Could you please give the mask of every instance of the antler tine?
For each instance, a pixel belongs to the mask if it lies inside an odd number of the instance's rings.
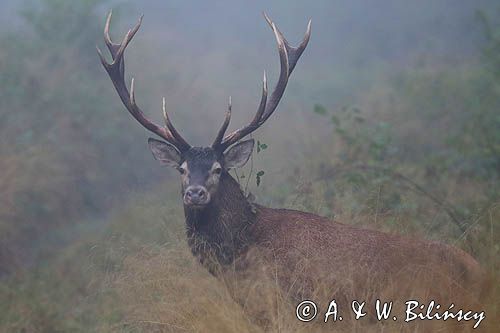
[[[163,97],[162,105],[163,113],[165,124],[167,128],[175,139],[179,142],[179,144],[185,147],[188,147],[189,150],[190,146],[183,138],[178,132],[173,125],[167,112],[165,98]]]
[[[104,29],[104,41],[110,52],[112,57],[112,63],[107,62],[99,48],[97,46],[98,55],[112,82],[121,100],[131,115],[141,124],[146,128],[164,139],[173,145],[182,152],[187,150],[191,147],[180,135],[175,129],[170,120],[166,116],[166,127],[159,126],[148,119],[137,105],[135,99],[135,87],[133,77],[131,81],[130,93],[125,83],[124,74],[124,53],[126,48],[139,29],[142,22],[143,15],[140,17],[137,24],[127,32],[120,44],[115,43],[111,40],[109,32],[112,12],[109,12]]]
[[[232,101],[231,96],[229,96],[228,107],[223,124],[222,124],[212,145],[213,149],[219,147],[221,143],[225,133],[229,125],[231,117],[232,107]]]
[[[134,27],[128,31],[123,40],[121,44],[114,43],[111,39],[109,32],[112,15],[112,11],[111,9],[107,17],[104,29],[104,40],[106,45],[112,56],[113,60],[116,59],[120,63],[119,67],[121,76],[124,77],[124,68],[123,53],[126,47],[130,41],[134,36],[139,29],[142,23],[143,15],[141,15],[138,21]],[[123,44],[123,47],[120,55],[119,53]]]
[[[297,47],[292,47],[288,42],[280,31],[266,13],[262,14],[273,31],[277,43],[280,60],[280,73],[278,81],[271,94],[269,101],[267,99],[267,80],[264,72],[264,80],[261,102],[256,114],[251,122],[246,126],[235,131],[224,137],[221,143],[217,145],[223,151],[233,144],[254,131],[258,128],[270,117],[277,107],[284,93],[289,78],[299,59],[306,47],[309,41],[311,32],[311,20],[309,20],[304,38]]]
[[[222,148],[223,151],[232,144],[250,133],[255,130],[260,126],[259,122],[261,119],[263,113],[264,113],[267,101],[268,92],[266,72],[264,71],[262,92],[260,104],[258,109],[253,119],[250,124],[244,127],[229,134],[228,136],[224,137],[224,141],[222,141],[223,138],[218,136],[225,134],[219,131],[217,138],[212,147],[215,148]],[[224,133],[227,128],[227,125],[224,129]]]
[[[112,16],[112,10],[111,10],[108,15],[106,21],[104,29],[104,39],[105,43],[113,57],[114,58],[118,49],[120,46],[120,44],[113,43],[110,36],[109,32],[110,24]]]
[[[262,90],[261,101],[260,101],[258,110],[252,121],[252,124],[258,124],[258,123],[262,116],[265,110],[267,103],[268,93],[268,89],[266,72],[264,71],[263,77]]]
[[[287,45],[282,35],[276,27],[273,21],[271,26],[275,35],[276,41],[277,41],[280,60],[280,66],[281,66],[279,79],[270,97],[270,99],[262,116],[261,124],[266,121],[276,108],[280,100],[283,95],[287,85],[290,72],[289,58],[288,51],[286,45]]]
[[[306,47],[309,41],[311,33],[311,25],[313,21],[309,20],[307,25],[306,32],[303,39],[300,44],[296,47],[292,47],[278,28],[276,26],[276,31],[284,42],[287,52],[289,56],[289,76],[294,69],[298,60],[302,54]],[[266,20],[269,25],[273,30],[273,22],[265,12],[263,14]]]

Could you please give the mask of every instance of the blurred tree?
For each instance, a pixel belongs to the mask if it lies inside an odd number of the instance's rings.
[[[500,10],[498,10],[495,16],[489,17],[482,11],[477,11],[477,16],[482,24],[486,42],[482,50],[482,66],[479,79],[473,86],[476,98],[470,101],[470,111],[468,117],[463,127],[463,135],[462,140],[459,140],[461,150],[473,160],[479,169],[481,176],[490,178],[493,177],[496,184],[500,181]],[[496,190],[497,196],[500,190]]]
[[[144,168],[129,168],[117,167],[118,156],[133,160],[140,160],[147,152],[131,144],[140,132],[138,128],[129,129],[130,121],[115,109],[119,106],[108,82],[99,62],[95,48],[96,41],[101,41],[104,18],[100,9],[106,0],[65,1],[61,0],[43,0],[29,3],[20,11],[24,21],[23,29],[13,32],[3,32],[0,36],[0,70],[2,77],[0,84],[0,169],[5,171],[0,176],[0,231],[0,243],[7,242],[20,248],[29,243],[25,249],[36,247],[37,241],[53,231],[53,226],[75,224],[73,222],[105,211],[118,194],[120,186],[137,183],[138,176],[149,171]],[[132,135],[123,135],[124,129],[131,131]],[[128,154],[135,154],[137,158],[126,158]]]

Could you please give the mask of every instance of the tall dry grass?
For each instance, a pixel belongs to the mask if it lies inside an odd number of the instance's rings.
[[[493,233],[498,234],[493,222],[500,217],[500,212],[497,206],[484,217],[492,228],[486,235],[491,237],[475,244],[480,251],[479,261],[491,277],[491,289],[487,298],[482,299],[471,309],[486,312],[486,318],[476,330],[472,330],[473,322],[439,321],[416,321],[409,323],[402,321],[377,322],[369,319],[356,321],[351,318],[342,321],[323,323],[329,299],[319,289],[331,289],[331,286],[320,286],[317,291],[318,317],[313,323],[301,323],[295,316],[295,304],[279,286],[279,281],[272,275],[256,272],[252,279],[243,281],[230,280],[221,281],[209,274],[192,256],[184,238],[182,213],[177,209],[170,213],[166,223],[160,227],[165,229],[165,243],[137,246],[134,250],[124,254],[120,263],[120,269],[108,275],[107,283],[100,287],[114,294],[123,317],[117,322],[104,324],[105,331],[122,332],[470,332],[496,332],[499,324],[500,306],[500,281],[498,258],[489,256],[487,251],[495,246]],[[120,219],[137,219],[139,223],[144,222],[146,228],[159,222],[145,222],[138,211],[133,210],[120,215],[114,223],[120,223]],[[388,222],[394,217],[388,214],[378,217],[379,226],[384,225],[387,231],[397,233],[399,226]],[[373,227],[373,216],[358,216],[355,224]],[[423,279],[429,276],[424,268],[416,278]],[[373,281],[372,290],[378,290],[377,281]],[[427,280],[429,288],[435,287],[432,280]],[[356,267],[338,267],[339,271]],[[399,292],[393,289],[392,299]],[[152,199],[157,204],[162,205],[160,200]],[[128,248],[126,244],[120,243],[122,248]],[[454,295],[454,301],[462,295]]]
[[[126,258],[124,264],[124,271],[116,277],[112,284],[117,292],[125,314],[123,321],[113,327],[113,331],[120,332],[279,332],[426,332],[463,332],[472,331],[473,322],[435,322],[416,321],[416,323],[393,322],[383,323],[365,319],[358,321],[343,315],[349,319],[339,322],[322,322],[330,299],[323,299],[318,303],[320,310],[316,323],[301,323],[295,316],[295,304],[290,301],[279,287],[275,281],[266,277],[254,281],[253,292],[248,294],[243,306],[235,302],[224,283],[210,275],[194,261],[184,243],[180,242],[170,248],[156,249],[143,249],[140,253]],[[495,332],[498,326],[498,306],[493,298],[476,310],[486,310],[486,318],[475,332]],[[498,296],[498,287],[494,293]]]

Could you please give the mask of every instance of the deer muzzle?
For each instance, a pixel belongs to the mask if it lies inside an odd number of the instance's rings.
[[[183,199],[185,204],[189,206],[195,206],[193,207],[200,206],[204,206],[210,202],[210,194],[204,186],[194,185],[187,187]]]

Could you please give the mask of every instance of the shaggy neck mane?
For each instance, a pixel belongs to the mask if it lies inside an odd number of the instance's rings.
[[[238,254],[245,250],[248,244],[249,240],[245,231],[253,223],[255,216],[252,206],[246,198],[237,181],[228,173],[224,171],[221,175],[217,192],[207,207],[200,209],[194,209],[184,205],[186,221],[186,231],[189,245],[194,255],[206,266],[211,266],[211,259],[216,259],[216,264],[223,265],[227,265],[231,263]],[[211,272],[213,272],[212,267],[208,267]]]

